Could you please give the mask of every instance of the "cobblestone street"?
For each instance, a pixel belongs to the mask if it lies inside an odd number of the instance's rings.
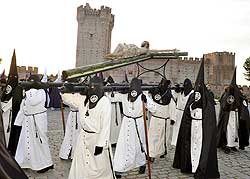
[[[48,132],[50,147],[52,153],[54,165],[54,170],[50,170],[43,174],[38,174],[37,172],[27,169],[24,170],[27,175],[32,179],[67,179],[71,163],[71,161],[64,161],[59,158],[59,152],[60,148],[63,138],[63,130],[61,118],[61,111],[59,110],[51,111],[49,108],[48,113],[49,132]],[[219,171],[220,171],[221,179],[250,179],[250,150],[248,146],[245,151],[239,150],[230,154],[226,154],[218,149]],[[174,156],[174,147],[170,148],[167,157],[162,159],[156,159],[154,163],[151,166],[152,179],[168,179],[166,178],[175,179],[189,179],[193,178],[192,175],[181,174],[179,170],[172,168],[172,164]],[[137,170],[133,170],[128,173],[121,178],[124,179],[142,179],[147,178],[147,170],[145,175],[139,175]],[[66,120],[69,108],[65,108],[64,114]]]

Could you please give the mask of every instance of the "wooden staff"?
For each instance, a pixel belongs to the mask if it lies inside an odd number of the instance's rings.
[[[146,154],[148,169],[148,175],[149,179],[151,179],[151,170],[150,165],[149,152],[148,137],[147,127],[146,114],[146,108],[144,102],[142,101],[143,108],[143,112],[144,126],[145,131],[146,147],[146,152],[147,150]]]
[[[65,134],[65,125],[64,112],[64,108],[63,104],[62,99],[60,99],[61,109],[62,122],[63,126],[64,136]]]

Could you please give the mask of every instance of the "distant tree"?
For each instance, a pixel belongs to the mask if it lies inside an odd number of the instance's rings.
[[[244,74],[245,75],[245,79],[249,81],[250,81],[250,57],[248,57],[245,62],[243,66],[246,71]]]

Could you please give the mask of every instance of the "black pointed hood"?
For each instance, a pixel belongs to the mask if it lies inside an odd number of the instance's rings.
[[[13,91],[14,89],[18,84],[18,76],[16,62],[16,57],[15,50],[14,50],[11,62],[8,78],[7,80],[5,89],[4,89],[2,97],[1,96],[1,101],[6,101],[10,100],[13,95]]]
[[[205,109],[206,99],[205,95],[206,91],[206,87],[204,83],[204,57],[201,62],[198,74],[196,80],[194,88],[194,92],[195,102],[193,103],[196,103],[197,107],[199,107]]]
[[[97,76],[94,76],[94,77],[90,79],[89,84],[89,88],[87,92],[87,97],[85,101],[85,106],[89,101],[89,107],[90,109],[95,107],[98,102],[102,97],[103,95],[104,97],[104,91],[103,86],[104,88],[104,82],[102,78]]]
[[[130,85],[128,95],[128,101],[133,102],[137,99],[137,98],[142,92],[141,86],[142,84],[142,80],[141,80],[137,78],[133,78],[130,83]]]
[[[0,83],[2,84],[6,84],[6,79],[5,72],[5,68],[0,76]]]
[[[193,88],[192,83],[190,79],[186,78],[184,81],[183,86],[183,90],[184,96],[186,96],[191,92]]]
[[[170,102],[172,97],[171,88],[170,90],[171,85],[171,81],[164,78],[163,77],[159,84],[158,86],[159,87],[155,89],[150,92],[152,95],[152,99],[157,103],[163,105],[168,105]]]
[[[229,95],[233,95],[235,99],[235,104],[232,104],[236,106],[232,107],[233,108],[239,108],[241,104],[240,103],[240,95],[241,93],[237,85],[236,78],[236,73],[237,67],[235,67],[234,70],[231,82],[229,88]]]
[[[231,82],[232,87],[233,86],[237,86],[236,81],[236,71],[237,67],[234,68],[233,76]]]

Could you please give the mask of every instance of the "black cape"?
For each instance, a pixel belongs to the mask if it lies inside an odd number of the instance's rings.
[[[249,146],[249,139],[250,121],[250,117],[248,107],[248,103],[246,98],[242,95],[240,98],[239,118],[239,128],[238,132],[239,138],[239,145],[240,147],[244,147]]]
[[[21,86],[17,86],[14,90],[13,92],[12,105],[12,112],[11,129],[10,136],[9,140],[8,149],[12,155],[13,156],[15,156],[16,150],[18,143],[20,134],[22,127],[20,126],[16,126],[14,125],[16,117],[20,109],[20,105],[22,101],[23,97],[23,90]]]
[[[202,146],[199,164],[197,169],[194,175],[194,178],[201,179],[214,178],[218,178],[220,175],[218,169],[217,155],[216,142],[216,117],[214,104],[210,94],[206,90],[206,101],[205,108],[201,111],[203,112],[202,127]],[[190,96],[185,107],[179,132],[174,159],[173,166],[175,168],[181,169],[181,172],[186,173],[192,173],[191,156],[191,124],[192,120],[190,112],[190,106],[194,101],[194,93],[190,95]]]
[[[61,101],[60,101],[61,99],[60,92],[58,88],[57,87],[53,87],[49,89],[49,96],[50,100],[49,107],[58,108],[62,107],[61,106]]]

